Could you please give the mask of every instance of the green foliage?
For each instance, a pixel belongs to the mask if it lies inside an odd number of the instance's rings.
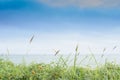
[[[32,63],[28,65],[24,64],[26,63],[16,65],[12,63],[9,59],[5,60],[4,59],[0,59],[0,80],[120,80],[120,65],[118,65],[114,63],[110,63],[106,62],[105,65],[100,66],[97,62],[94,55],[92,54],[93,59],[94,59],[97,66],[96,68],[92,68],[85,66],[87,67],[78,66],[77,63],[77,57],[79,54],[78,49],[78,45],[75,50],[75,55],[73,61],[73,66],[70,66],[68,63],[68,59],[64,58],[64,57],[57,54],[57,55],[54,56],[59,56],[59,57],[58,61],[50,63],[51,64],[46,64]],[[84,59],[86,59],[85,57]]]
[[[35,63],[27,65],[19,64],[20,65],[15,65],[11,62],[6,60],[0,60],[0,80],[120,80],[120,66],[112,63],[107,63],[103,66],[95,68],[88,68],[77,66],[72,66],[74,67],[70,66],[66,67],[67,66],[62,66],[65,64],[57,63],[59,62],[48,64],[35,64]]]

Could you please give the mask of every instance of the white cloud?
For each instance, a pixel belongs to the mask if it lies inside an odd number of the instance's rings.
[[[48,5],[56,7],[60,7],[69,6],[74,6],[82,8],[87,8],[94,7],[92,8],[97,7],[106,7],[104,8],[113,7],[118,7],[120,5],[120,1],[118,0],[40,0],[38,1]]]

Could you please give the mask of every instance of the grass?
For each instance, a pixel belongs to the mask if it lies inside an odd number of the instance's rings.
[[[4,59],[0,59],[0,80],[120,80],[120,65],[114,64],[116,63],[111,63],[107,62],[103,65],[101,66],[98,64],[96,59],[92,52],[91,53],[92,56],[95,61],[95,62],[97,66],[96,68],[85,67],[79,66],[77,64],[77,56],[79,55],[78,46],[76,46],[74,59],[73,60],[73,66],[69,66],[69,64],[67,64],[69,58],[66,58],[66,59],[61,56],[57,55],[60,53],[57,51],[55,56],[59,56],[59,57],[58,61],[49,63],[50,64],[38,63],[32,63],[28,65],[24,64],[17,64],[19,65],[12,63],[14,62],[9,61],[9,59],[5,60]],[[85,58],[86,60],[86,57],[80,61],[80,64],[82,60],[83,62]]]

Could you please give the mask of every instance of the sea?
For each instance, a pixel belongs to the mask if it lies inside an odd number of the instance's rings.
[[[74,64],[75,56],[75,54],[57,54],[59,55],[51,54],[12,54],[10,55],[0,55],[0,59],[1,58],[5,60],[9,60],[13,62],[15,64],[17,64],[15,65],[26,63],[24,64],[38,63],[42,63],[49,64],[53,63],[66,62],[68,66],[69,64],[70,66]],[[100,67],[100,65],[104,65],[106,63],[111,63],[120,64],[120,54],[77,54],[76,57],[76,65],[78,66],[82,66],[95,67],[99,65]]]

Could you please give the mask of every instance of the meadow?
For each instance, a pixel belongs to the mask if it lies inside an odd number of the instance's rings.
[[[93,68],[88,66],[84,67],[86,66],[77,65],[77,56],[79,55],[78,46],[76,46],[75,52],[74,54],[73,65],[70,65],[66,62],[68,62],[68,57],[67,59],[62,57],[63,56],[59,55],[59,51],[56,51],[55,56],[59,56],[58,60],[50,63],[49,64],[41,63],[33,63],[27,64],[23,63],[19,64],[15,64],[11,61],[8,59],[3,59],[1,56],[0,63],[0,80],[120,80],[120,65],[115,63],[109,62],[105,62],[104,65],[100,65],[95,58],[95,57],[91,52],[91,55],[94,60],[96,64],[96,67]],[[84,60],[85,59],[81,60],[84,61]]]

